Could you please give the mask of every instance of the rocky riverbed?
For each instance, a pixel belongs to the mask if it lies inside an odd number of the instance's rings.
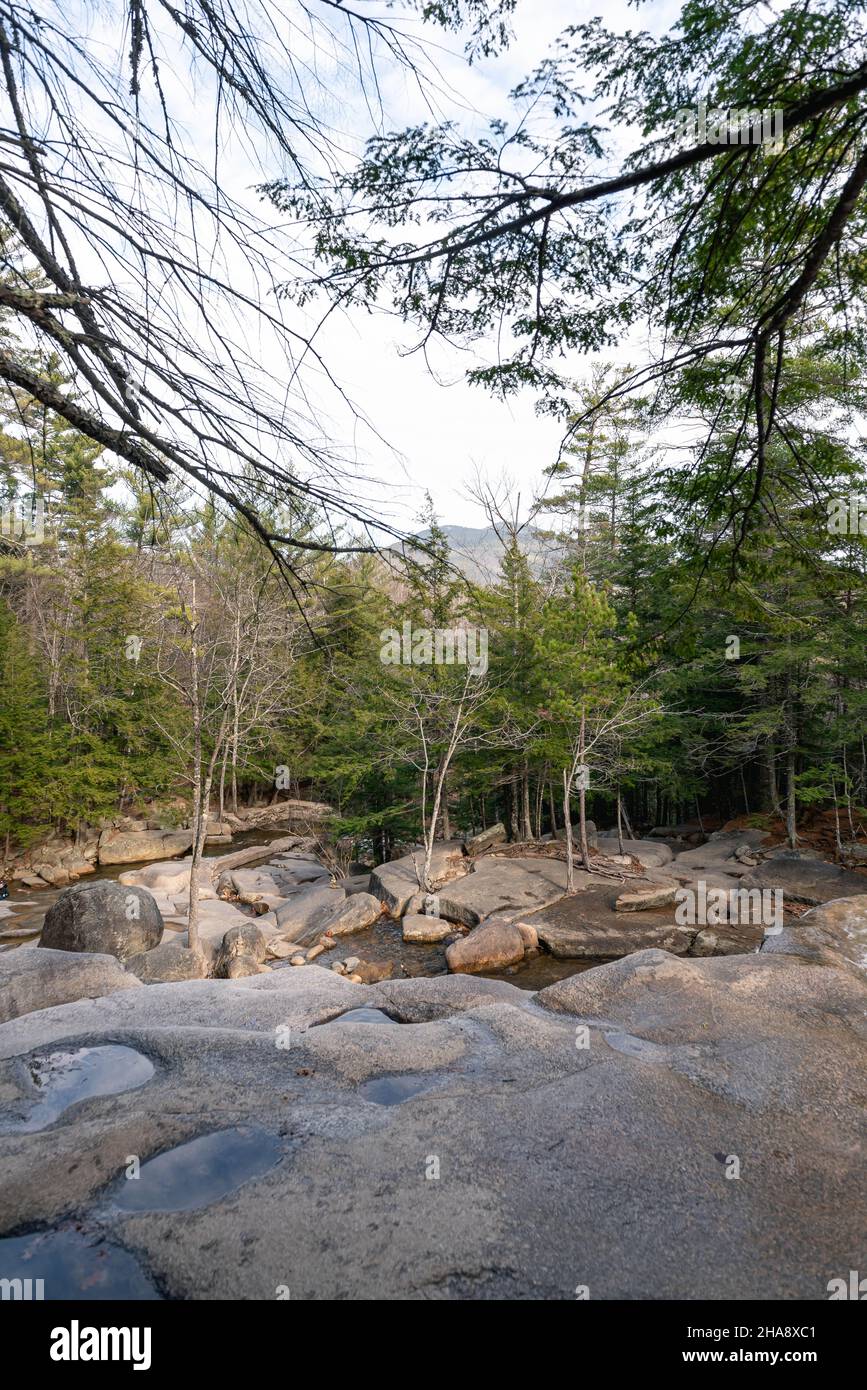
[[[696,848],[632,841],[624,858],[600,835],[591,873],[579,872],[576,896],[564,898],[565,866],[552,847],[438,845],[434,900],[420,893],[413,856],[339,882],[299,836],[214,857],[200,869],[202,955],[187,951],[184,904],[189,862],[160,861],[67,888],[52,905],[42,942],[0,953],[0,1278],[44,1278],[46,1298],[707,1298],[826,1299],[828,1282],[867,1265],[863,1172],[867,1013],[867,879],[837,866],[721,835]],[[792,902],[781,927],[679,925],[672,915],[676,887],[725,878],[762,887],[784,881]]]

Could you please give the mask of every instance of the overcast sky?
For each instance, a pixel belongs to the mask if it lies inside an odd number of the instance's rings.
[[[330,318],[316,345],[329,370],[379,433],[361,426],[316,372],[305,378],[306,438],[319,437],[353,460],[356,496],[367,501],[374,516],[412,531],[428,490],[441,522],[483,526],[485,517],[467,487],[477,472],[493,482],[507,475],[526,504],[541,485],[544,468],[556,458],[563,424],[535,414],[535,397],[526,391],[502,402],[464,383],[468,367],[496,359],[495,343],[476,344],[472,352],[437,345],[432,354],[435,377],[421,353],[405,355],[418,339],[418,330],[389,315],[355,311]],[[670,0],[635,7],[616,0],[518,0],[515,40],[505,54],[467,67],[459,37],[410,21],[432,49],[438,110],[432,114],[418,85],[395,60],[376,63],[381,112],[359,95],[357,83],[320,34],[315,50],[303,28],[283,33],[293,64],[306,69],[303,94],[347,156],[361,153],[367,136],[439,117],[456,119],[466,134],[480,135],[492,118],[515,114],[507,93],[546,56],[564,27],[602,14],[609,27],[663,30],[676,18],[680,5]],[[214,84],[206,77],[194,77],[173,25],[166,27],[160,61],[161,79],[187,148],[208,169],[213,167]],[[257,186],[282,174],[257,132],[243,128],[228,138],[220,154],[220,184],[245,208],[273,224],[284,219],[256,195]],[[89,40],[110,67],[122,71],[129,40],[116,11],[72,2],[71,26],[89,29]],[[258,367],[281,398],[290,374],[263,325],[252,316],[237,318],[238,337],[253,375]],[[255,279],[238,250],[221,242],[207,250],[223,275],[274,311],[273,284]],[[151,206],[160,195],[168,199],[162,213],[168,227],[183,215],[168,193],[137,181],[129,196]],[[604,355],[618,361],[639,361],[647,349],[639,334]],[[96,283],[124,272],[96,262],[85,244],[82,253]],[[310,326],[313,312],[284,303],[284,313],[292,328]],[[171,276],[153,290],[151,304],[174,304]],[[577,379],[588,374],[592,361],[578,357],[566,366]],[[195,306],[179,306],[189,332],[196,338]],[[314,8],[339,27],[346,21],[333,10]],[[363,13],[377,12],[377,0],[358,0]],[[204,228],[196,227],[196,243],[209,248]],[[322,80],[321,91],[310,83],[311,70]],[[268,268],[278,280],[283,269],[276,262]],[[394,20],[396,10],[382,8],[379,13]],[[286,8],[303,22],[304,9]],[[179,222],[177,236],[190,234]],[[217,305],[216,317],[230,312]]]
[[[467,494],[467,482],[477,469],[493,480],[506,473],[526,500],[539,488],[543,469],[555,458],[562,431],[560,423],[534,413],[535,396],[527,391],[503,402],[464,382],[468,354],[441,347],[435,352],[436,381],[421,355],[400,355],[417,341],[418,333],[391,317],[355,313],[332,321],[319,344],[328,364],[395,451],[395,455],[364,431],[356,432],[356,445],[365,470],[387,483],[381,502],[392,520],[407,526],[420,509],[426,489],[430,492],[442,522],[484,526],[484,514]],[[506,54],[467,68],[454,35],[437,38],[442,75],[462,99],[450,110],[444,100],[443,113],[462,114],[468,126],[509,112],[508,92],[544,57],[562,28],[601,13],[610,27],[662,29],[673,19],[680,7],[670,2],[635,8],[616,0],[519,0],[515,41]],[[416,89],[395,66],[381,78],[387,126],[399,128],[429,116]],[[606,356],[635,360],[637,340]],[[575,358],[576,376],[589,371],[590,359]],[[363,107],[351,106],[353,121],[364,124]],[[476,349],[493,361],[493,344]]]

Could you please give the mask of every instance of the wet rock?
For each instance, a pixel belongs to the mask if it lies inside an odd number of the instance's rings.
[[[8,951],[0,954],[0,1023],[32,1012],[84,999],[91,999],[139,986],[140,982],[126,971],[115,956],[106,954],[78,953],[48,949]]]
[[[355,975],[360,982],[367,985],[377,984],[392,977],[394,967],[392,962],[361,962],[356,968]]]
[[[402,920],[402,939],[407,942],[420,943],[438,943],[442,941],[453,932],[453,925],[444,919],[427,915],[414,913],[405,915]]]
[[[40,945],[43,948],[114,955],[123,960],[159,945],[164,931],[163,918],[152,895],[142,888],[126,887],[109,880],[77,885],[64,890],[46,914]]]
[[[472,974],[502,969],[523,959],[525,949],[523,936],[518,927],[511,923],[494,919],[474,928],[465,938],[449,946],[446,951],[446,959],[450,972]]]
[[[344,967],[349,972],[354,972],[355,968],[360,964],[360,959],[356,956],[351,956],[344,959]]]
[[[301,953],[290,956],[290,965],[294,967],[303,966],[307,964],[307,959],[305,955]]]

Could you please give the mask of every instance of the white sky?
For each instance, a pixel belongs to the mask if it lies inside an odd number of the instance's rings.
[[[421,354],[401,356],[418,338],[418,331],[391,317],[355,312],[332,321],[319,344],[328,365],[395,452],[360,431],[354,438],[365,473],[382,481],[381,505],[389,519],[410,529],[428,489],[441,521],[473,526],[485,525],[484,513],[467,495],[466,485],[478,469],[492,479],[507,475],[525,500],[539,488],[543,468],[555,459],[563,425],[534,413],[535,394],[525,391],[503,402],[464,382],[463,375],[471,361],[466,353],[439,346],[434,356],[439,382],[432,377]],[[437,38],[442,74],[470,108],[479,114],[477,129],[491,117],[509,115],[508,93],[549,51],[553,41],[566,25],[602,14],[609,27],[660,30],[672,22],[681,7],[672,0],[636,9],[619,0],[519,0],[515,41],[506,54],[467,68],[454,35]],[[396,67],[380,76],[387,124],[396,129],[430,117],[419,94]],[[575,358],[576,377],[589,370],[589,359]],[[637,354],[625,344],[613,355],[625,360]],[[350,107],[353,121],[364,123],[364,108]],[[484,354],[493,361],[493,347]]]
[[[433,354],[438,379],[431,375],[422,354],[401,355],[417,341],[418,329],[385,315],[355,311],[331,318],[317,345],[331,373],[362,410],[382,439],[359,425],[315,375],[306,381],[312,416],[309,428],[358,461],[358,494],[379,518],[412,531],[427,490],[443,523],[484,525],[482,510],[468,496],[467,485],[478,471],[492,481],[508,476],[526,504],[541,484],[543,469],[555,459],[563,425],[534,413],[535,396],[527,391],[502,402],[464,383],[464,372],[480,360],[495,360],[494,344],[477,344],[472,353],[437,345]],[[478,135],[492,117],[510,117],[509,91],[546,56],[563,28],[601,13],[610,28],[665,30],[676,18],[680,0],[657,0],[636,9],[624,0],[519,0],[513,45],[501,56],[467,67],[460,38],[412,21],[420,37],[435,47],[442,94],[438,116],[458,118],[467,134]],[[328,122],[339,145],[360,154],[364,140],[376,130],[376,117],[324,48],[313,49],[302,29],[289,31],[289,46],[295,63],[314,63],[332,97],[323,101],[305,87],[317,117]],[[189,56],[177,42],[177,31],[168,27],[160,59],[161,80],[187,148],[207,169],[213,163],[213,89],[190,81]],[[241,130],[220,153],[221,181],[232,198],[264,219],[282,222],[279,212],[257,199],[255,187],[279,175],[255,132]],[[122,71],[129,39],[121,30],[124,10],[71,0],[70,23],[115,71]],[[383,108],[380,130],[395,130],[433,118],[420,89],[395,60],[376,67]],[[237,340],[248,353],[251,365],[273,375],[282,394],[284,380],[273,342],[252,318],[237,323]],[[250,269],[236,251],[214,248],[217,268],[274,307],[270,284],[249,282]],[[97,285],[113,275],[86,244],[77,247]],[[640,344],[624,342],[606,356],[635,361],[644,356]],[[371,0],[359,0],[356,9],[394,19],[398,13]],[[283,311],[290,325],[305,328],[311,314],[287,304]],[[130,196],[146,203],[160,193],[146,184],[130,185]],[[567,366],[578,379],[589,371],[590,360],[577,358]],[[196,336],[195,308],[187,305],[187,330]],[[178,215],[170,201],[162,213],[170,226]],[[170,280],[155,295],[173,303]],[[189,235],[190,226],[180,221],[177,236]]]

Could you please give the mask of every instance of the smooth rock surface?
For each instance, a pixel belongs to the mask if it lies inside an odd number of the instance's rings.
[[[100,865],[113,865],[166,859],[185,853],[192,846],[192,831],[140,830],[136,831],[106,830],[100,835],[98,852]]]
[[[867,896],[859,896],[837,899],[813,908],[802,917],[785,925],[782,930],[767,933],[761,945],[762,953],[792,955],[813,963],[867,969]]]
[[[210,972],[210,959],[205,953],[195,953],[175,942],[163,941],[152,950],[130,957],[126,964],[129,972],[144,983],[162,983],[205,978]]]
[[[5,1022],[31,1012],[85,999],[93,999],[138,986],[140,982],[127,972],[115,956],[106,954],[78,953],[50,949],[18,950],[0,953],[0,1022]]]
[[[383,905],[385,910],[393,917],[400,917],[406,911],[411,898],[420,892],[424,862],[424,851],[420,848],[415,854],[381,864],[370,875],[369,890]],[[463,876],[469,868],[462,842],[449,842],[435,843],[431,864],[431,877],[436,888]]]
[[[576,1284],[588,1285],[591,1299],[827,1300],[827,1281],[862,1267],[867,1216],[863,1178],[864,1039],[867,986],[856,975],[776,954],[687,961],[652,950],[574,977],[531,998],[509,984],[460,976],[355,985],[318,966],[243,979],[154,986],[43,1011],[0,1027],[0,1089],[13,1089],[33,1050],[107,1041],[136,1048],[154,1061],[155,1076],[137,1091],[86,1101],[46,1133],[2,1136],[1,1230],[19,1232],[74,1220],[85,1239],[95,1231],[126,1252],[166,1297],[272,1301],[283,1284],[296,1300],[573,1300]],[[134,1152],[144,1161],[226,1126],[258,1126],[282,1143],[279,1161],[202,1206],[174,1213],[112,1211],[107,1198]],[[359,1009],[385,1011],[382,1023],[334,1020]],[[741,1156],[741,1181],[726,1180],[725,1159]],[[367,1084],[400,1077],[384,1099]],[[425,1177],[431,1154],[439,1159],[439,1180]],[[586,1027],[589,1046],[576,1046],[577,1026]]]
[[[821,860],[781,858],[767,862],[749,872],[741,881],[742,887],[766,889],[781,888],[785,899],[817,906],[838,898],[867,894],[867,873],[854,872]]]
[[[562,861],[540,857],[522,857],[508,858],[488,855],[478,862],[472,873],[438,891],[439,915],[449,921],[471,927],[490,916],[510,916],[521,915],[552,902],[563,895],[566,885],[566,865]],[[576,882],[580,888],[588,881],[589,876],[576,869]]]
[[[454,932],[454,924],[438,917],[417,913],[407,913],[402,920],[402,937],[404,941],[418,943],[439,943]]]

